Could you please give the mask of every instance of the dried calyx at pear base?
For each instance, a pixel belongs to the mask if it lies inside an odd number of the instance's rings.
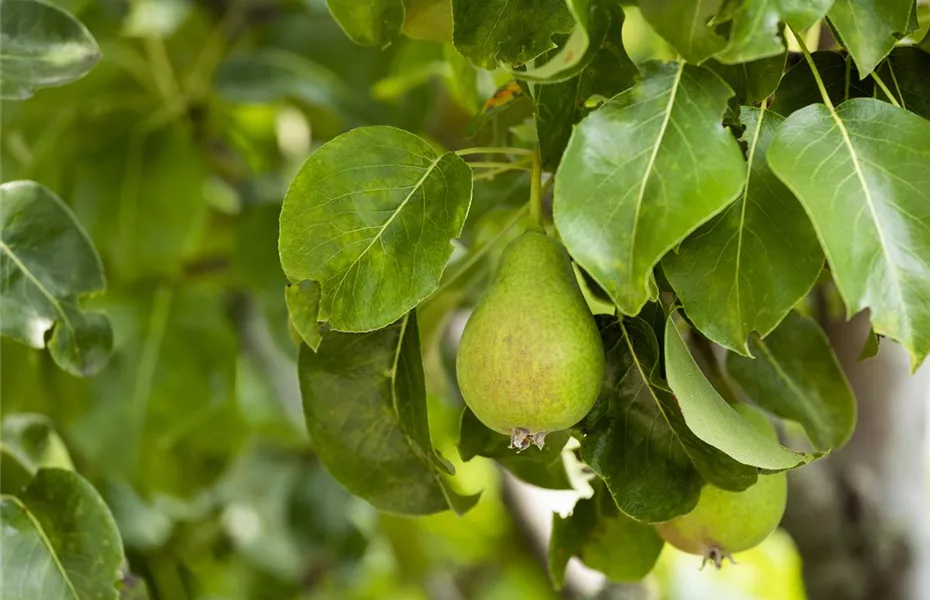
[[[521,451],[533,444],[542,449],[546,434],[573,426],[590,411],[600,390],[604,369],[604,352],[597,326],[579,287],[568,254],[559,242],[543,233],[528,231],[509,244],[503,252],[498,271],[466,324],[457,356],[457,378],[464,400],[481,422],[491,429],[511,437],[511,447]]]
[[[731,554],[757,546],[774,531],[780,522],[785,510],[787,498],[787,480],[785,471],[773,474],[760,475],[754,485],[740,492],[725,491],[709,483],[704,486],[697,504],[691,512],[656,526],[657,531],[665,541],[682,551],[703,556],[702,568],[708,562],[712,562],[719,570],[725,558],[733,561]],[[738,404],[733,408],[757,429],[773,439],[777,439],[777,434],[772,424],[762,412],[747,404]]]

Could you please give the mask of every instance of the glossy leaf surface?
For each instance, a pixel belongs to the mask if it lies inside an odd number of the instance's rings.
[[[43,186],[31,181],[4,183],[0,188],[0,290],[2,297],[2,333],[39,349],[46,344],[45,334],[51,330],[47,343],[53,358],[65,370],[75,375],[89,375],[97,372],[106,364],[112,347],[112,330],[105,316],[99,313],[83,312],[79,305],[80,297],[102,291],[105,286],[105,279],[100,259],[88,236],[72,212],[59,197]]]
[[[780,32],[784,23],[798,30],[805,30],[822,18],[833,3],[833,0],[747,0],[737,7],[733,16],[726,48],[715,56],[718,60],[728,63],[747,62],[783,53],[786,49]]]
[[[867,76],[891,50],[897,41],[912,29],[912,23],[916,23],[913,0],[835,0],[828,16],[842,43],[854,58],[861,77]]]
[[[726,40],[715,32],[709,24],[710,19],[715,16],[723,4],[723,0],[639,0],[638,5],[644,17],[660,35],[674,47],[685,61],[697,65],[726,47]]]
[[[737,201],[683,242],[677,252],[670,253],[663,262],[664,271],[681,299],[689,317],[701,332],[715,342],[743,354],[748,354],[747,339],[754,330],[765,336],[773,329],[796,303],[810,291],[823,268],[823,256],[817,237],[803,209],[791,193],[769,169],[765,154],[775,132],[784,119],[770,111],[743,107],[739,119],[745,128],[742,138],[747,147],[748,161],[746,186]]]
[[[737,197],[745,178],[745,164],[737,142],[719,122],[732,91],[719,77],[707,69],[679,64],[660,65],[653,63],[646,65],[643,79],[584,119],[576,128],[563,157],[556,179],[554,212],[556,225],[570,254],[603,287],[624,314],[635,314],[657,293],[651,269],[667,251]]]
[[[384,327],[397,319],[436,289],[453,248],[449,242],[460,234],[470,204],[472,187],[470,167],[453,152],[437,155],[430,145],[412,134],[391,127],[358,128],[327,143],[308,158],[289,188],[282,211],[279,247],[283,269],[292,281],[315,280],[321,285],[320,321],[328,321],[335,330],[363,332]]]
[[[794,193],[811,217],[831,267],[832,274],[850,315],[869,307],[874,331],[897,340],[911,352],[914,367],[930,352],[930,221],[930,204],[926,190],[930,184],[930,122],[905,110],[877,100],[863,98],[844,102],[833,112],[823,105],[812,105],[791,115],[777,133],[767,154],[771,168]]]

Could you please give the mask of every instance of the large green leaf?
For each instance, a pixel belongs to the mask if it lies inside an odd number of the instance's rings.
[[[610,24],[607,38],[590,63],[586,65],[580,73],[568,80],[560,83],[536,86],[534,97],[536,108],[536,130],[542,164],[545,169],[555,170],[568,143],[573,127],[587,111],[584,105],[586,100],[593,95],[611,97],[630,87],[633,83],[638,71],[627,55],[622,44],[623,13],[618,7],[608,13],[607,20]]]
[[[819,51],[812,54],[814,63],[824,83],[828,96],[835,105],[850,98],[872,96],[874,87],[871,79],[860,80],[856,67],[848,56],[834,51]],[[792,67],[783,77],[775,93],[774,100],[770,107],[773,112],[786,116],[811,104],[823,101],[815,79],[807,61],[801,61]]]
[[[798,422],[804,427],[812,446],[816,451],[825,452],[841,447],[852,433],[856,418],[855,397],[824,333],[814,321],[793,312],[765,339],[753,335],[750,345],[755,360],[730,353],[727,360],[727,370],[750,397],[761,407],[783,418]]]
[[[510,437],[500,434],[489,429],[480,422],[471,410],[466,407],[461,418],[458,448],[462,460],[467,461],[477,456],[484,456],[495,460],[525,482],[547,489],[573,489],[562,459],[562,451],[569,438],[568,431],[553,432],[546,437],[544,449],[539,449],[534,446],[517,453],[510,444]]]
[[[603,486],[597,484],[594,497],[578,500],[570,516],[563,518],[554,512],[548,556],[548,566],[550,577],[557,588],[561,588],[564,582],[564,572],[570,557],[577,556],[587,567],[600,571],[612,581],[637,581],[645,577],[652,569],[664,544],[653,526],[638,522],[620,512]]]
[[[84,26],[66,11],[40,0],[4,0],[0,16],[0,35],[3,41],[3,49],[0,53],[0,97],[19,100],[31,97],[36,89],[63,85],[80,78],[90,71],[100,58],[100,51],[94,38]]]
[[[674,47],[685,61],[697,65],[726,47],[726,40],[715,32],[708,24],[709,20],[716,15],[723,4],[723,0],[637,0],[644,17],[661,36]]]
[[[363,2],[356,0],[325,0],[333,17],[351,40],[360,45],[375,46],[384,46],[398,38],[405,19],[404,0],[367,0]]]
[[[46,600],[116,600],[118,595],[116,586],[123,557],[122,545],[116,525],[105,504],[91,484],[73,472],[59,469],[42,469],[20,496],[0,495],[0,519],[3,523],[0,533],[4,554],[0,572],[0,578],[4,583],[0,595],[3,600],[41,599]]]
[[[411,314],[389,327],[366,334],[331,333],[325,336],[316,354],[303,345],[299,359],[299,377],[307,425],[315,452],[330,473],[351,492],[363,498],[380,510],[410,515],[429,514],[445,510],[456,501],[440,473],[445,464],[432,447],[429,436],[423,375],[415,316]]]
[[[595,57],[606,40],[611,27],[612,15],[619,12],[622,24],[622,14],[617,6],[610,4],[608,0],[567,0],[566,3],[576,23],[575,28],[558,50],[550,56],[540,65],[522,70],[513,71],[514,77],[539,82],[550,82],[565,81],[579,74]],[[622,41],[617,37],[616,42]]]
[[[894,49],[877,70],[883,81],[887,83],[895,97],[903,107],[924,117],[930,119],[930,67],[930,53],[913,46],[902,46]]]
[[[822,18],[833,4],[833,0],[746,0],[735,9],[729,31],[727,47],[715,56],[719,61],[727,63],[740,63],[780,54],[786,50],[781,34],[782,23],[786,23],[797,30],[805,30]]]
[[[574,22],[564,0],[452,0],[453,10],[453,38],[456,49],[464,56],[482,68],[493,70],[501,63],[517,65],[523,64],[555,46],[551,38],[554,34],[571,32]]]
[[[915,5],[914,0],[835,0],[828,16],[843,45],[851,54],[858,68],[860,77],[866,77],[892,49],[897,41],[916,26]]]
[[[671,316],[665,330],[665,362],[669,385],[675,394],[685,422],[696,437],[740,463],[769,471],[777,471],[795,468],[815,459],[820,455],[789,450],[757,429],[729,405],[717,392],[704,375],[692,356]]]
[[[743,107],[740,114],[748,156],[747,182],[740,198],[723,213],[705,225],[681,244],[677,252],[669,253],[663,261],[664,272],[678,294],[692,322],[705,335],[719,344],[743,354],[748,354],[747,339],[754,330],[763,337],[773,330],[797,302],[809,292],[821,272],[824,260],[817,237],[801,206],[788,190],[769,169],[766,159],[767,148],[783,118],[769,111]]]
[[[637,314],[647,300],[656,296],[657,291],[652,276],[653,267],[666,252],[737,197],[745,178],[745,162],[737,142],[720,122],[732,90],[709,69],[678,64],[659,65],[652,62],[644,67],[645,78],[584,119],[575,129],[558,170],[555,187],[554,220],[570,254],[603,287],[624,314]]]
[[[598,317],[607,356],[605,382],[598,402],[583,423],[581,453],[584,460],[605,482],[619,508],[626,514],[641,521],[660,522],[685,514],[695,507],[705,480],[727,489],[744,489],[756,482],[756,470],[739,464],[700,440],[688,429],[675,397],[659,377],[660,358],[658,342],[651,326],[638,318],[619,321],[612,317]]]
[[[930,224],[930,121],[881,101],[863,98],[846,101],[834,110],[819,104],[802,109],[788,118],[776,134],[768,153],[770,167],[797,196],[812,220],[831,267],[831,272],[850,315],[869,307],[874,331],[897,340],[910,351],[915,368],[930,351]]]
[[[80,297],[102,291],[105,287],[105,279],[100,259],[88,236],[72,212],[58,196],[40,184],[30,181],[17,181],[0,185],[0,293],[4,297],[0,307],[0,333],[37,348],[47,346],[57,364],[73,375],[89,375],[98,372],[107,362],[112,346],[112,329],[104,314],[80,310]]]
[[[320,321],[328,321],[335,330],[362,332],[381,328],[396,320],[436,289],[452,251],[451,240],[460,235],[470,204],[472,190],[471,169],[453,152],[438,155],[425,141],[403,130],[381,126],[356,129],[327,143],[308,158],[288,190],[281,213],[279,248],[283,270],[292,281],[312,280],[321,283]]]

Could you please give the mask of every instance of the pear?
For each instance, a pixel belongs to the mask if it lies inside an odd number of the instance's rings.
[[[732,553],[746,550],[759,544],[773,532],[780,522],[785,510],[787,498],[787,480],[785,471],[768,475],[759,475],[757,483],[741,492],[726,491],[709,484],[705,485],[695,508],[689,513],[656,526],[660,536],[673,546],[685,552],[704,556],[704,562],[712,561],[719,569],[724,558],[731,558]],[[738,404],[732,407],[758,430],[775,439],[777,434],[771,422],[757,409],[747,404]]]
[[[498,272],[466,323],[457,356],[457,379],[464,400],[481,422],[491,429],[511,437],[511,446],[521,451],[533,443],[542,448],[546,433],[568,428],[580,421],[592,408],[601,387],[604,370],[604,352],[597,326],[579,287],[567,252],[558,241],[542,233],[528,231],[509,244],[503,252]]]

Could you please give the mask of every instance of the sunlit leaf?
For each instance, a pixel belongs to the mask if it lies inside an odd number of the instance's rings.
[[[97,43],[86,27],[64,10],[40,0],[3,0],[3,9],[0,13],[0,35],[3,41],[3,50],[0,54],[0,97],[21,100],[31,97],[36,89],[64,85],[82,77],[91,70],[100,58],[100,52]]]
[[[501,63],[516,65],[523,64],[553,47],[552,36],[559,33],[568,33],[573,29],[574,22],[564,0],[452,0],[454,29],[453,36],[455,47],[464,56],[480,67],[493,70]]]
[[[856,418],[856,405],[853,393],[824,333],[815,322],[792,312],[771,334],[764,338],[753,336],[749,346],[755,360],[730,353],[727,359],[727,370],[756,404],[777,416],[797,422],[803,426],[814,450],[824,452],[841,447],[852,433]]]
[[[72,212],[58,196],[40,184],[30,181],[4,183],[0,188],[0,290],[4,298],[0,306],[0,332],[39,349],[47,344],[52,357],[63,369],[75,375],[89,375],[98,372],[107,362],[112,346],[112,330],[106,317],[99,313],[82,312],[80,297],[102,291],[106,285],[100,259],[88,236]]]
[[[586,463],[604,480],[620,510],[636,519],[649,522],[662,522],[688,512],[696,505],[705,480],[727,489],[742,490],[756,481],[756,470],[739,464],[697,438],[686,425],[677,401],[659,374],[659,346],[651,326],[641,319],[626,319],[619,321],[612,317],[599,317],[599,323],[607,357],[605,381],[598,403],[582,424],[581,454]]]
[[[867,76],[891,50],[899,39],[916,27],[915,5],[914,0],[835,0],[828,16],[843,45],[850,53],[855,61],[861,77]]]
[[[895,339],[911,352],[914,368],[930,353],[930,221],[930,122],[905,110],[877,100],[862,98],[843,103],[833,111],[818,103],[792,114],[777,132],[768,152],[769,165],[778,177],[794,192],[813,222],[829,262],[834,280],[850,315],[869,307],[874,331]]]
[[[575,129],[557,172],[554,211],[556,225],[570,254],[603,287],[624,314],[636,314],[657,292],[651,271],[660,258],[687,235],[726,206],[738,195],[746,176],[745,162],[738,144],[720,122],[732,90],[714,73],[704,68],[675,64],[662,65],[649,63],[642,80],[584,119]]]
[[[668,382],[676,397],[687,426],[699,439],[743,464],[770,471],[791,469],[802,465],[819,456],[790,450],[757,429],[729,405],[718,393],[704,375],[692,356],[678,329],[670,318],[665,330],[665,357]]]
[[[105,504],[91,484],[73,472],[59,469],[42,469],[20,496],[0,495],[0,514],[3,524],[0,533],[4,554],[0,572],[4,585],[2,595],[3,599],[82,600],[116,600],[118,596],[116,586],[123,557],[122,545],[116,525]]]
[[[561,589],[564,583],[564,572],[570,558],[575,555],[588,567],[599,571],[613,581],[624,582],[641,580],[651,571],[664,544],[653,526],[636,521],[619,511],[608,493],[599,484],[593,497],[578,500],[571,514],[564,518],[554,513],[548,556],[548,570],[556,588]]]
[[[743,2],[735,9],[729,31],[729,38],[726,47],[714,57],[724,63],[740,63],[780,54],[785,51],[785,45],[781,35],[781,27],[785,23],[798,30],[805,30],[821,19],[833,3],[833,0],[748,0]]]
[[[364,332],[384,327],[397,319],[436,289],[452,249],[449,241],[460,234],[470,204],[472,188],[470,167],[453,152],[437,155],[431,146],[412,134],[389,127],[358,128],[327,143],[308,158],[289,188],[282,211],[279,247],[283,269],[292,281],[314,280],[321,284],[320,321],[328,321],[335,330]]]
[[[743,354],[748,354],[747,339],[754,330],[764,336],[771,332],[798,301],[807,294],[816,281],[823,267],[823,256],[815,233],[801,206],[790,192],[769,169],[766,159],[767,148],[783,118],[769,111],[743,107],[739,118],[745,128],[742,140],[746,144],[748,157],[747,181],[741,197],[723,213],[702,227],[681,244],[677,252],[669,253],[663,262],[664,271],[678,294],[690,319],[701,332],[715,342]]]
[[[698,64],[725,48],[726,40],[715,32],[708,24],[709,20],[714,17],[723,4],[723,0],[638,0],[639,7],[644,17],[661,36],[674,47],[685,61],[694,64]]]
[[[334,18],[349,38],[357,44],[369,46],[383,46],[395,40],[399,36],[405,17],[404,0],[370,0],[362,3],[355,0],[327,0],[326,2]]]

